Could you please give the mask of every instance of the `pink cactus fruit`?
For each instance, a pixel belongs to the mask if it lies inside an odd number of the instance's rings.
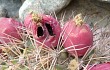
[[[63,30],[65,30],[65,33],[63,38],[64,42],[64,46],[66,50],[67,48],[67,50],[72,56],[76,56],[76,53],[79,57],[84,55],[90,46],[92,46],[93,42],[93,34],[89,26],[89,25],[84,23],[81,17],[81,14],[78,14],[74,19],[67,21],[68,22],[64,25]]]
[[[13,38],[21,40],[21,37],[19,31],[20,29],[19,28],[21,25],[22,24],[17,21],[11,18],[6,18],[2,17],[4,18],[0,18],[0,43],[8,43],[12,41],[12,39],[15,39]]]
[[[1,17],[0,20],[0,44],[4,44],[7,43],[7,44],[11,42],[18,42],[17,41],[17,40],[21,40],[21,38],[19,30],[20,30],[19,27],[20,25],[21,27],[21,23],[20,23],[17,21],[11,18],[9,18]],[[0,47],[0,52],[2,52],[2,50]],[[16,40],[16,41],[15,41],[15,40]]]
[[[94,66],[88,66],[90,67],[86,69],[89,70],[110,70],[110,63],[101,63],[103,64],[98,64]]]
[[[31,31],[29,33],[33,34],[33,36],[35,39],[38,46],[43,45],[43,46],[53,48],[51,47],[56,47],[57,45],[61,30],[61,29],[60,25],[56,19],[49,15],[39,14],[32,13],[28,15],[25,19],[24,24],[27,29]]]

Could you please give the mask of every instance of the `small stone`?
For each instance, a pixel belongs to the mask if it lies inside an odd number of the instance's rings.
[[[26,16],[28,14],[33,11],[33,12],[41,14],[50,14],[54,12],[57,13],[63,8],[68,5],[71,0],[26,0],[23,4],[19,10],[19,17],[21,20],[25,20],[24,19]]]

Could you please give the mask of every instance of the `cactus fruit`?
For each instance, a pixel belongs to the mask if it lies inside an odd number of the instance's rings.
[[[42,14],[38,14],[32,13],[28,15],[25,19],[24,24],[26,28],[31,32],[28,33],[31,33],[35,39],[38,46],[43,45],[43,46],[52,48],[57,46],[58,41],[61,30],[61,29],[60,25],[56,19],[49,15]]]
[[[94,66],[88,66],[90,67],[86,69],[89,70],[110,70],[110,63],[101,63],[103,64],[98,64]]]
[[[75,56],[77,54],[79,57],[84,55],[90,46],[92,46],[93,42],[93,34],[89,26],[87,25],[89,24],[85,24],[82,19],[81,14],[80,14],[76,15],[76,17],[74,19],[67,21],[68,22],[64,25],[63,30],[65,30],[65,33],[63,38],[64,42],[64,46],[66,50],[67,48],[67,50],[71,55]]]
[[[17,39],[21,40],[20,31],[19,32],[20,29],[19,28],[21,25],[22,24],[17,21],[11,18],[6,18],[2,17],[1,19],[0,17],[0,43],[2,44],[3,43],[7,43],[11,42],[16,39]]]

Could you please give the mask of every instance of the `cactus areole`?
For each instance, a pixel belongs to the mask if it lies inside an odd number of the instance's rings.
[[[31,31],[28,33],[33,32],[31,33],[35,39],[38,46],[41,46],[42,45],[46,47],[50,47],[51,48],[56,46],[58,42],[59,37],[61,30],[60,26],[57,20],[53,18],[53,17],[48,15],[40,14],[38,14],[32,13],[28,15],[25,19],[24,24],[27,29],[27,30]]]
[[[63,28],[65,31],[63,39],[64,39],[64,46],[67,51],[72,55],[74,56],[78,55],[79,56],[83,56],[86,52],[91,45],[92,47],[93,41],[93,35],[91,30],[88,24],[86,24],[83,22],[81,14],[77,14],[79,15],[76,15],[74,19],[70,20],[65,24]]]

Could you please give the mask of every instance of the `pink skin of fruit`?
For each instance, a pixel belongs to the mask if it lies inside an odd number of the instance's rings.
[[[12,38],[21,39],[20,35],[18,30],[20,29],[17,27],[21,26],[21,23],[20,23],[15,20],[11,18],[0,18],[0,40],[5,42],[6,43],[10,42],[11,39]],[[8,39],[9,37],[10,39],[10,40]],[[0,41],[0,43],[1,43],[1,42]]]
[[[18,27],[21,26],[21,23],[20,23],[15,20],[11,18],[7,18],[3,17],[1,18],[0,19],[0,44],[12,42],[14,39],[11,38],[13,38],[21,40],[21,38],[19,34]],[[2,51],[0,48],[1,51],[0,52]]]
[[[103,64],[98,64],[94,66],[88,66],[90,67],[86,69],[89,70],[110,70],[110,63],[101,63]]]
[[[81,19],[79,15],[80,15],[80,14],[76,16],[74,20],[73,19],[68,21],[64,26],[63,28],[65,31],[64,38],[63,36],[64,44],[65,49],[68,48],[67,51],[73,56],[74,56],[78,55],[79,57],[84,55],[88,49],[88,48],[92,46],[93,42],[93,34],[88,24],[85,24]],[[72,48],[69,48],[70,47]]]
[[[25,19],[24,24],[27,29],[31,31],[29,32],[33,32],[30,34],[33,34],[33,36],[36,40],[37,45],[39,46],[43,45],[41,44],[42,43],[45,44],[43,46],[51,48],[54,47],[58,46],[57,45],[61,30],[61,28],[57,20],[53,18],[53,17],[48,15],[40,14],[39,15],[34,13],[34,17],[33,14],[33,13],[29,14]],[[38,42],[42,42],[41,43],[40,43]]]

